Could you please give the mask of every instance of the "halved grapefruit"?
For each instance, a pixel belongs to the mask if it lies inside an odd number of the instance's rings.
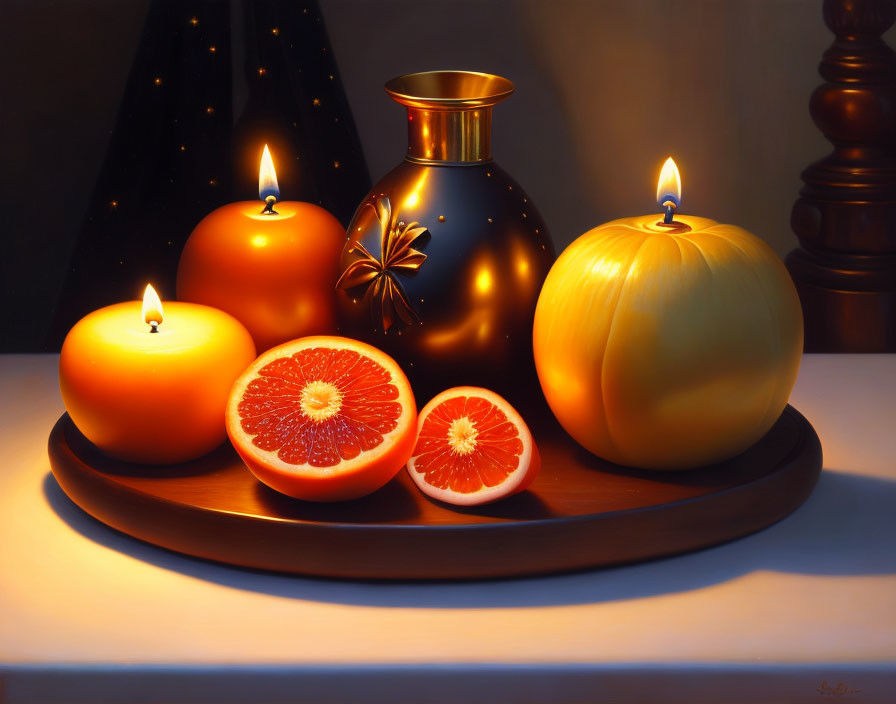
[[[411,387],[396,361],[378,349],[358,341],[332,336],[304,337],[273,348],[261,355],[238,379],[231,390],[226,415],[227,432],[237,452],[257,478],[275,490],[295,498],[312,501],[338,501],[361,497],[385,485],[406,464],[414,445],[416,426],[416,407]]]
[[[532,483],[540,468],[540,456],[529,429],[517,411],[503,398],[490,390],[474,387],[457,387],[442,392],[431,400],[418,415],[416,446],[407,465],[411,478],[426,495],[447,503],[470,506],[488,503],[525,490]]]

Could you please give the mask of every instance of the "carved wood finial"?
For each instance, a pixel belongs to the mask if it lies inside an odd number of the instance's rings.
[[[823,57],[818,70],[826,82],[817,88],[810,99],[810,113],[815,123],[834,147],[832,153],[808,167],[801,176],[805,184],[792,210],[791,225],[802,245],[787,257],[787,264],[799,291],[805,315],[806,351],[896,351],[896,54],[880,37],[896,20],[896,0],[824,0],[823,11],[825,22],[836,38]]]

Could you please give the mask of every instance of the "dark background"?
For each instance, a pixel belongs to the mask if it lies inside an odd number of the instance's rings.
[[[320,7],[374,181],[403,157],[405,134],[401,110],[382,93],[383,81],[400,73],[441,68],[482,70],[507,76],[517,84],[516,95],[495,110],[493,149],[496,159],[527,188],[550,226],[559,250],[586,229],[609,219],[654,211],[655,179],[662,161],[671,153],[681,168],[684,193],[682,210],[742,225],[765,239],[782,255],[795,245],[788,223],[802,168],[829,149],[809,119],[806,101],[819,80],[815,67],[832,37],[822,23],[820,3],[813,0],[664,0],[494,0],[427,2],[408,0],[321,0]],[[73,249],[101,167],[149,3],[145,0],[5,0],[0,7],[0,223],[3,322],[0,351],[42,350]],[[184,236],[196,223],[183,222]]]

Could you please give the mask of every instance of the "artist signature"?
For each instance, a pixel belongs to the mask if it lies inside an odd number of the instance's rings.
[[[848,686],[842,682],[838,682],[835,684],[829,684],[827,680],[823,680],[817,690],[820,696],[846,696],[860,693],[861,689],[855,689]]]

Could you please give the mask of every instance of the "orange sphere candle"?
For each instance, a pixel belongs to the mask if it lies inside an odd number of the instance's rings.
[[[675,213],[681,198],[681,178],[671,157],[662,170],[656,197],[665,214],[618,219],[583,234],[562,253],[547,276],[535,311],[533,339],[537,371],[546,399],[559,422],[586,450],[615,463],[652,469],[679,470],[715,463],[745,451],[769,430],[784,410],[798,373],[804,339],[799,297],[783,263],[766,243],[744,229],[705,218]]]
[[[242,322],[251,333],[259,353],[288,340],[303,336],[336,333],[334,290],[339,273],[339,261],[346,236],[343,227],[333,215],[314,204],[290,201],[277,202],[279,191],[272,159],[265,144],[259,172],[259,196],[264,203],[248,201],[229,204],[210,213],[194,229],[183,250],[177,277],[177,295],[179,299],[213,306],[229,313]]]
[[[166,464],[191,460],[210,452],[226,439],[224,418],[227,399],[233,382],[255,358],[255,348],[249,332],[239,321],[219,310],[198,304],[173,302],[162,305],[151,286],[147,287],[142,306],[139,301],[115,304],[90,313],[74,326],[63,343],[60,361],[60,385],[64,404],[74,423],[86,437],[108,455],[128,461],[150,464]]]

